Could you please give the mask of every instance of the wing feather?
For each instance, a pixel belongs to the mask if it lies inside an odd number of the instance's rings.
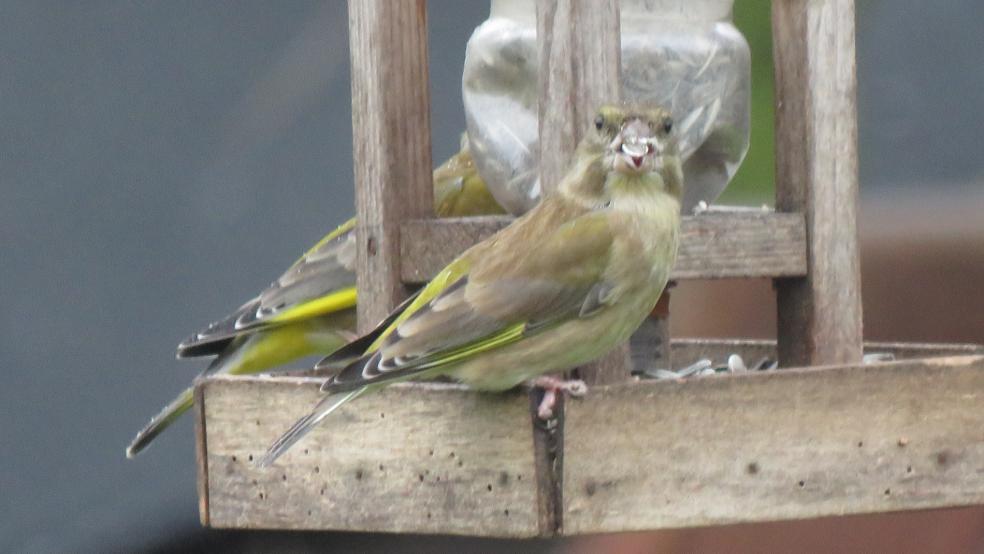
[[[356,300],[354,265],[355,253],[354,231],[355,219],[345,223],[323,238],[290,267],[285,273],[257,296],[226,317],[187,338],[178,345],[177,354],[179,358],[220,354],[234,338],[288,323],[354,308]]]
[[[436,373],[475,354],[504,346],[566,320],[593,316],[614,300],[618,292],[604,280],[614,239],[606,211],[587,211],[575,216],[545,201],[539,209],[557,211],[519,220],[498,235],[470,249],[426,287],[421,295],[384,329],[362,357],[351,363],[327,382],[323,388],[332,392],[354,389],[369,384],[404,379],[424,373]],[[516,248],[517,239],[523,236],[531,237],[524,248]]]

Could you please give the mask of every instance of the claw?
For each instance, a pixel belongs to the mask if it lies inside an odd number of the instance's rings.
[[[530,384],[535,387],[541,388],[545,391],[537,410],[537,416],[543,420],[549,420],[554,416],[553,411],[556,404],[558,391],[565,392],[572,396],[578,397],[583,396],[587,393],[588,387],[582,380],[564,380],[556,377],[548,376],[541,376],[531,381]]]

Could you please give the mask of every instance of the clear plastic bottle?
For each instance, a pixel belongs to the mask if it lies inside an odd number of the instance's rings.
[[[654,102],[668,108],[673,114],[684,160],[685,184],[684,212],[690,212],[699,201],[713,202],[725,188],[747,152],[750,120],[750,54],[747,42],[731,22],[733,0],[621,0],[621,17],[623,96],[626,100]],[[477,28],[468,42],[463,75],[463,95],[468,132],[477,167],[497,200],[511,212],[518,215],[533,207],[541,195],[537,178],[537,60],[535,7],[531,0],[492,0],[490,18]]]

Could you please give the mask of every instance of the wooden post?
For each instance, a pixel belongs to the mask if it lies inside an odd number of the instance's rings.
[[[360,332],[370,331],[408,292],[400,280],[400,227],[404,220],[426,217],[432,213],[433,200],[431,159],[426,0],[391,1],[387,0],[349,0],[349,20],[351,56],[354,170],[356,188],[357,242],[358,325]]]
[[[536,4],[540,86],[539,113],[540,176],[543,189],[547,193],[555,188],[568,167],[576,145],[592,120],[598,107],[604,103],[617,102],[621,96],[621,58],[619,8],[617,0],[538,0]],[[581,377],[590,384],[618,382],[628,379],[629,356],[627,347],[621,347],[583,371]]]
[[[782,366],[857,363],[862,356],[862,322],[857,227],[858,203],[854,0],[773,0],[772,9],[777,109],[776,118],[777,170],[776,209],[804,213],[807,233],[808,276],[795,279],[777,279],[779,359]]]

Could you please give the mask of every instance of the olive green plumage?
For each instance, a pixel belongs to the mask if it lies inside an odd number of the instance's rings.
[[[207,356],[216,356],[202,374],[251,374],[274,368],[311,355],[327,355],[353,339],[356,297],[354,265],[355,261],[354,217],[324,237],[299,259],[279,278],[256,297],[225,318],[214,323],[180,343],[176,352],[179,358]],[[467,142],[463,136],[460,151],[434,171],[435,213],[440,217],[452,217],[499,214],[505,213],[492,197],[475,168]],[[193,404],[190,386],[164,408],[136,436],[126,450],[127,457],[134,457]]]
[[[446,375],[479,390],[502,391],[544,373],[569,369],[595,359],[630,337],[654,306],[669,277],[678,246],[682,174],[668,114],[660,108],[604,107],[576,152],[571,166],[555,193],[546,196],[538,206],[495,235],[470,248],[438,274],[413,300],[400,307],[376,331],[322,361],[319,367],[344,366],[322,386],[330,394],[273,445],[260,463],[270,464],[333,410],[358,396],[397,381]]]

